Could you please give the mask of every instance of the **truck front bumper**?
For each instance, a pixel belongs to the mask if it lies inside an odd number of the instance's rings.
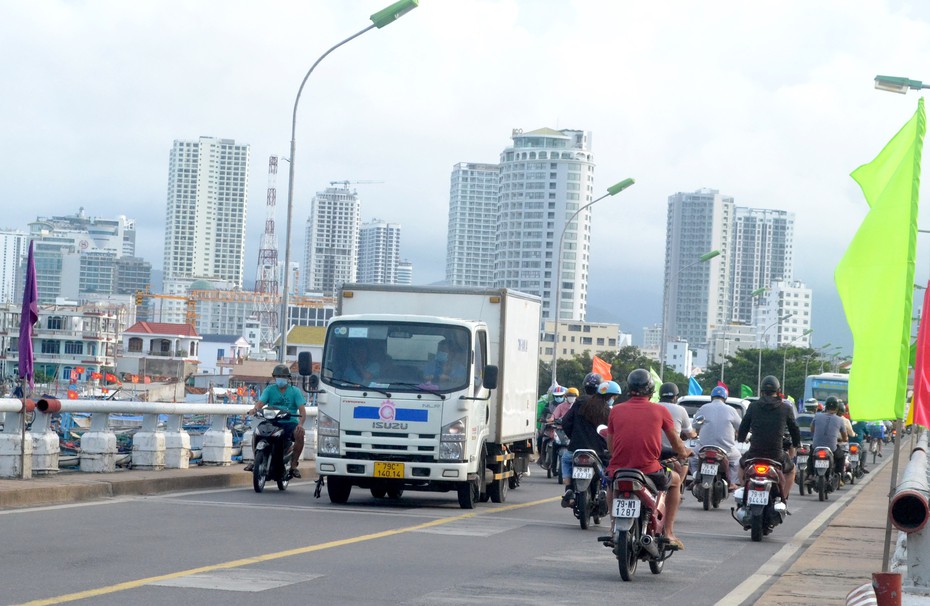
[[[361,459],[355,459],[333,458],[317,455],[316,466],[319,474],[364,478],[406,480],[418,482],[429,481],[463,481],[468,479],[468,463],[460,462],[437,463],[429,462],[389,461],[384,462]]]

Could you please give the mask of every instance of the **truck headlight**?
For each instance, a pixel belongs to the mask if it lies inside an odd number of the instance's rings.
[[[339,422],[333,418],[321,412],[318,412],[317,425],[317,431],[319,436],[334,436],[338,438],[339,434]]]
[[[467,439],[467,418],[463,417],[442,427],[440,438],[440,446],[438,456],[439,460],[454,461],[460,461],[464,460],[464,443]]]
[[[323,436],[318,438],[318,454],[323,455],[339,455],[339,440],[337,436]]]

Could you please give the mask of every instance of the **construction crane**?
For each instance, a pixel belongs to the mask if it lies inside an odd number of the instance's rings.
[[[358,184],[381,184],[385,181],[377,180],[341,180],[339,181],[330,181],[329,184],[333,186],[341,184],[346,190],[351,183],[353,185]]]
[[[185,301],[185,323],[193,326],[196,324],[197,314],[196,307],[197,303],[197,299],[188,295],[168,295],[151,293],[146,285],[146,290],[136,291],[134,296],[136,305],[141,306],[146,298],[153,299],[161,299]]]

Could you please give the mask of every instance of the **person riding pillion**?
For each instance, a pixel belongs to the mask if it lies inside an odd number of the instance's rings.
[[[302,426],[306,420],[306,400],[302,391],[298,388],[290,384],[291,373],[287,365],[279,364],[271,371],[274,382],[266,387],[258,400],[248,414],[254,414],[266,406],[285,411],[291,414],[291,418],[281,423],[285,438],[293,440],[294,444],[291,462],[291,475],[296,478],[301,477],[298,467],[304,444],[305,431]],[[253,466],[251,462],[246,466],[245,471],[251,471]],[[255,443],[253,434],[253,451]]]
[[[835,465],[834,469],[841,470],[845,468],[845,451],[839,447],[839,442],[846,442],[848,438],[846,427],[846,419],[838,415],[839,405],[838,398],[829,395],[825,402],[825,411],[817,413],[811,421],[812,443],[812,450],[817,448],[824,447],[828,448],[833,452]],[[810,457],[808,461],[808,468],[809,478],[813,479],[814,467],[813,468],[814,457]]]
[[[562,418],[562,427],[569,440],[569,446],[563,454],[562,463],[563,482],[565,486],[561,505],[565,507],[572,507],[574,498],[574,494],[571,488],[572,476],[572,456],[575,450],[586,449],[595,451],[599,456],[603,456],[607,449],[607,442],[597,431],[598,426],[607,424],[610,407],[616,397],[620,395],[620,387],[616,382],[606,381],[599,385],[596,393],[583,400],[580,397]]]

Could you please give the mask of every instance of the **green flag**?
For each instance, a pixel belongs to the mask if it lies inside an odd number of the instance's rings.
[[[753,390],[748,386],[742,383],[740,387],[741,398],[748,398],[753,396]]]
[[[860,185],[870,209],[835,270],[835,281],[854,340],[854,358],[849,381],[849,402],[858,422],[899,418],[903,415],[908,370],[916,247],[918,200],[921,155],[925,124],[924,103],[921,97],[915,115],[892,139],[873,161],[856,169],[850,176]]]
[[[655,388],[652,396],[650,399],[651,402],[658,402],[660,398],[660,391],[659,387],[663,382],[658,373],[653,369],[655,368],[650,367],[650,374],[655,384]]]

